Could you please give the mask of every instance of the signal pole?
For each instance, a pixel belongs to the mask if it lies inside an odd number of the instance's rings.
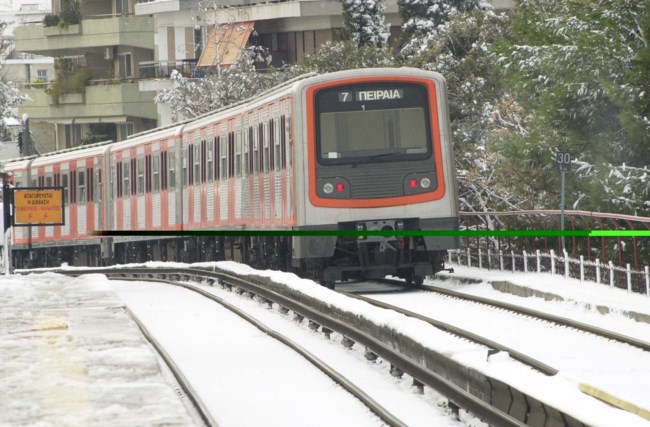
[[[558,169],[561,173],[561,191],[560,212],[561,210],[560,223],[561,231],[564,232],[565,208],[565,178],[566,172],[570,171],[571,159],[570,153],[558,150],[556,157],[556,162]],[[565,237],[562,233],[561,238],[561,248],[564,253],[565,247]]]

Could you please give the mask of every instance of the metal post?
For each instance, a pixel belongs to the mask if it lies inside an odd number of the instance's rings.
[[[29,126],[29,116],[25,113],[22,117],[22,140],[23,138],[22,147],[22,156],[26,157],[34,154],[32,147],[30,131]]]
[[[560,231],[562,232],[562,236],[560,236],[560,241],[562,244],[562,251],[564,252],[566,247],[564,244],[564,190],[566,186],[566,172],[562,171],[562,190],[560,198]]]

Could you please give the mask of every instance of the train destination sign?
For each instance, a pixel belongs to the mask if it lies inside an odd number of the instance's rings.
[[[382,89],[361,91],[353,92],[339,92],[339,102],[366,101],[377,101],[386,100],[403,99],[403,89],[392,89]]]
[[[63,225],[65,222],[64,216],[63,195],[63,187],[50,187],[36,188],[31,187],[27,188],[13,188],[14,202],[14,222],[14,226],[42,225]]]

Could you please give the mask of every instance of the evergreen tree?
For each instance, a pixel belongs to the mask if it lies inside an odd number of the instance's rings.
[[[419,39],[427,39],[436,34],[439,26],[445,24],[450,18],[456,14],[481,8],[490,8],[490,6],[482,0],[398,0],[399,12],[403,22],[402,27],[402,38],[401,45],[406,46],[416,44],[407,49],[407,54],[414,51]]]
[[[650,56],[648,48],[650,33],[648,1],[626,0],[571,1],[557,0],[520,0],[514,23],[517,42],[502,46],[498,60],[502,67],[508,70],[513,94],[527,116],[526,133],[504,132],[494,139],[495,147],[518,160],[520,182],[529,187],[559,188],[559,174],[555,171],[554,158],[558,149],[571,152],[576,159],[576,168],[569,181],[573,207],[594,210],[616,210],[634,213],[641,207],[650,203],[650,185],[646,168],[650,161],[650,123],[648,119],[650,108]],[[546,203],[552,204],[557,195],[549,191]]]
[[[490,9],[475,10],[455,14],[437,27],[436,36],[418,41],[420,48],[406,60],[406,65],[439,72],[447,79],[449,96],[449,109],[458,177],[461,209],[471,211],[503,208],[508,209],[518,209],[522,201],[512,195],[506,182],[499,182],[493,166],[499,154],[487,151],[486,146],[489,132],[501,125],[494,120],[495,106],[503,94],[503,71],[496,63],[491,53],[491,47],[497,41],[510,37],[510,22],[506,14],[498,14]]]
[[[376,46],[380,47],[386,45],[390,34],[388,25],[384,23],[384,13],[385,7],[382,0],[341,0],[343,7],[344,28],[343,35],[344,39],[351,40],[359,46]]]

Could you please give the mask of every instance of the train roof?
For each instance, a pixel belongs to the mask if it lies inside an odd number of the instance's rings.
[[[24,168],[29,160],[34,159],[34,164],[48,163],[53,160],[81,158],[91,156],[102,152],[107,149],[114,150],[124,149],[140,143],[144,140],[163,139],[180,135],[186,127],[193,128],[201,127],[207,122],[213,121],[225,113],[238,109],[244,110],[253,109],[258,105],[262,105],[269,96],[280,96],[284,93],[292,93],[310,85],[333,80],[357,77],[394,75],[433,78],[444,84],[444,79],[439,73],[406,67],[399,68],[370,68],[347,70],[321,74],[309,73],[293,78],[255,96],[239,102],[225,106],[196,117],[169,125],[134,134],[127,139],[119,142],[107,141],[60,150],[34,157],[11,159],[4,162],[5,167],[20,168],[24,161]]]

